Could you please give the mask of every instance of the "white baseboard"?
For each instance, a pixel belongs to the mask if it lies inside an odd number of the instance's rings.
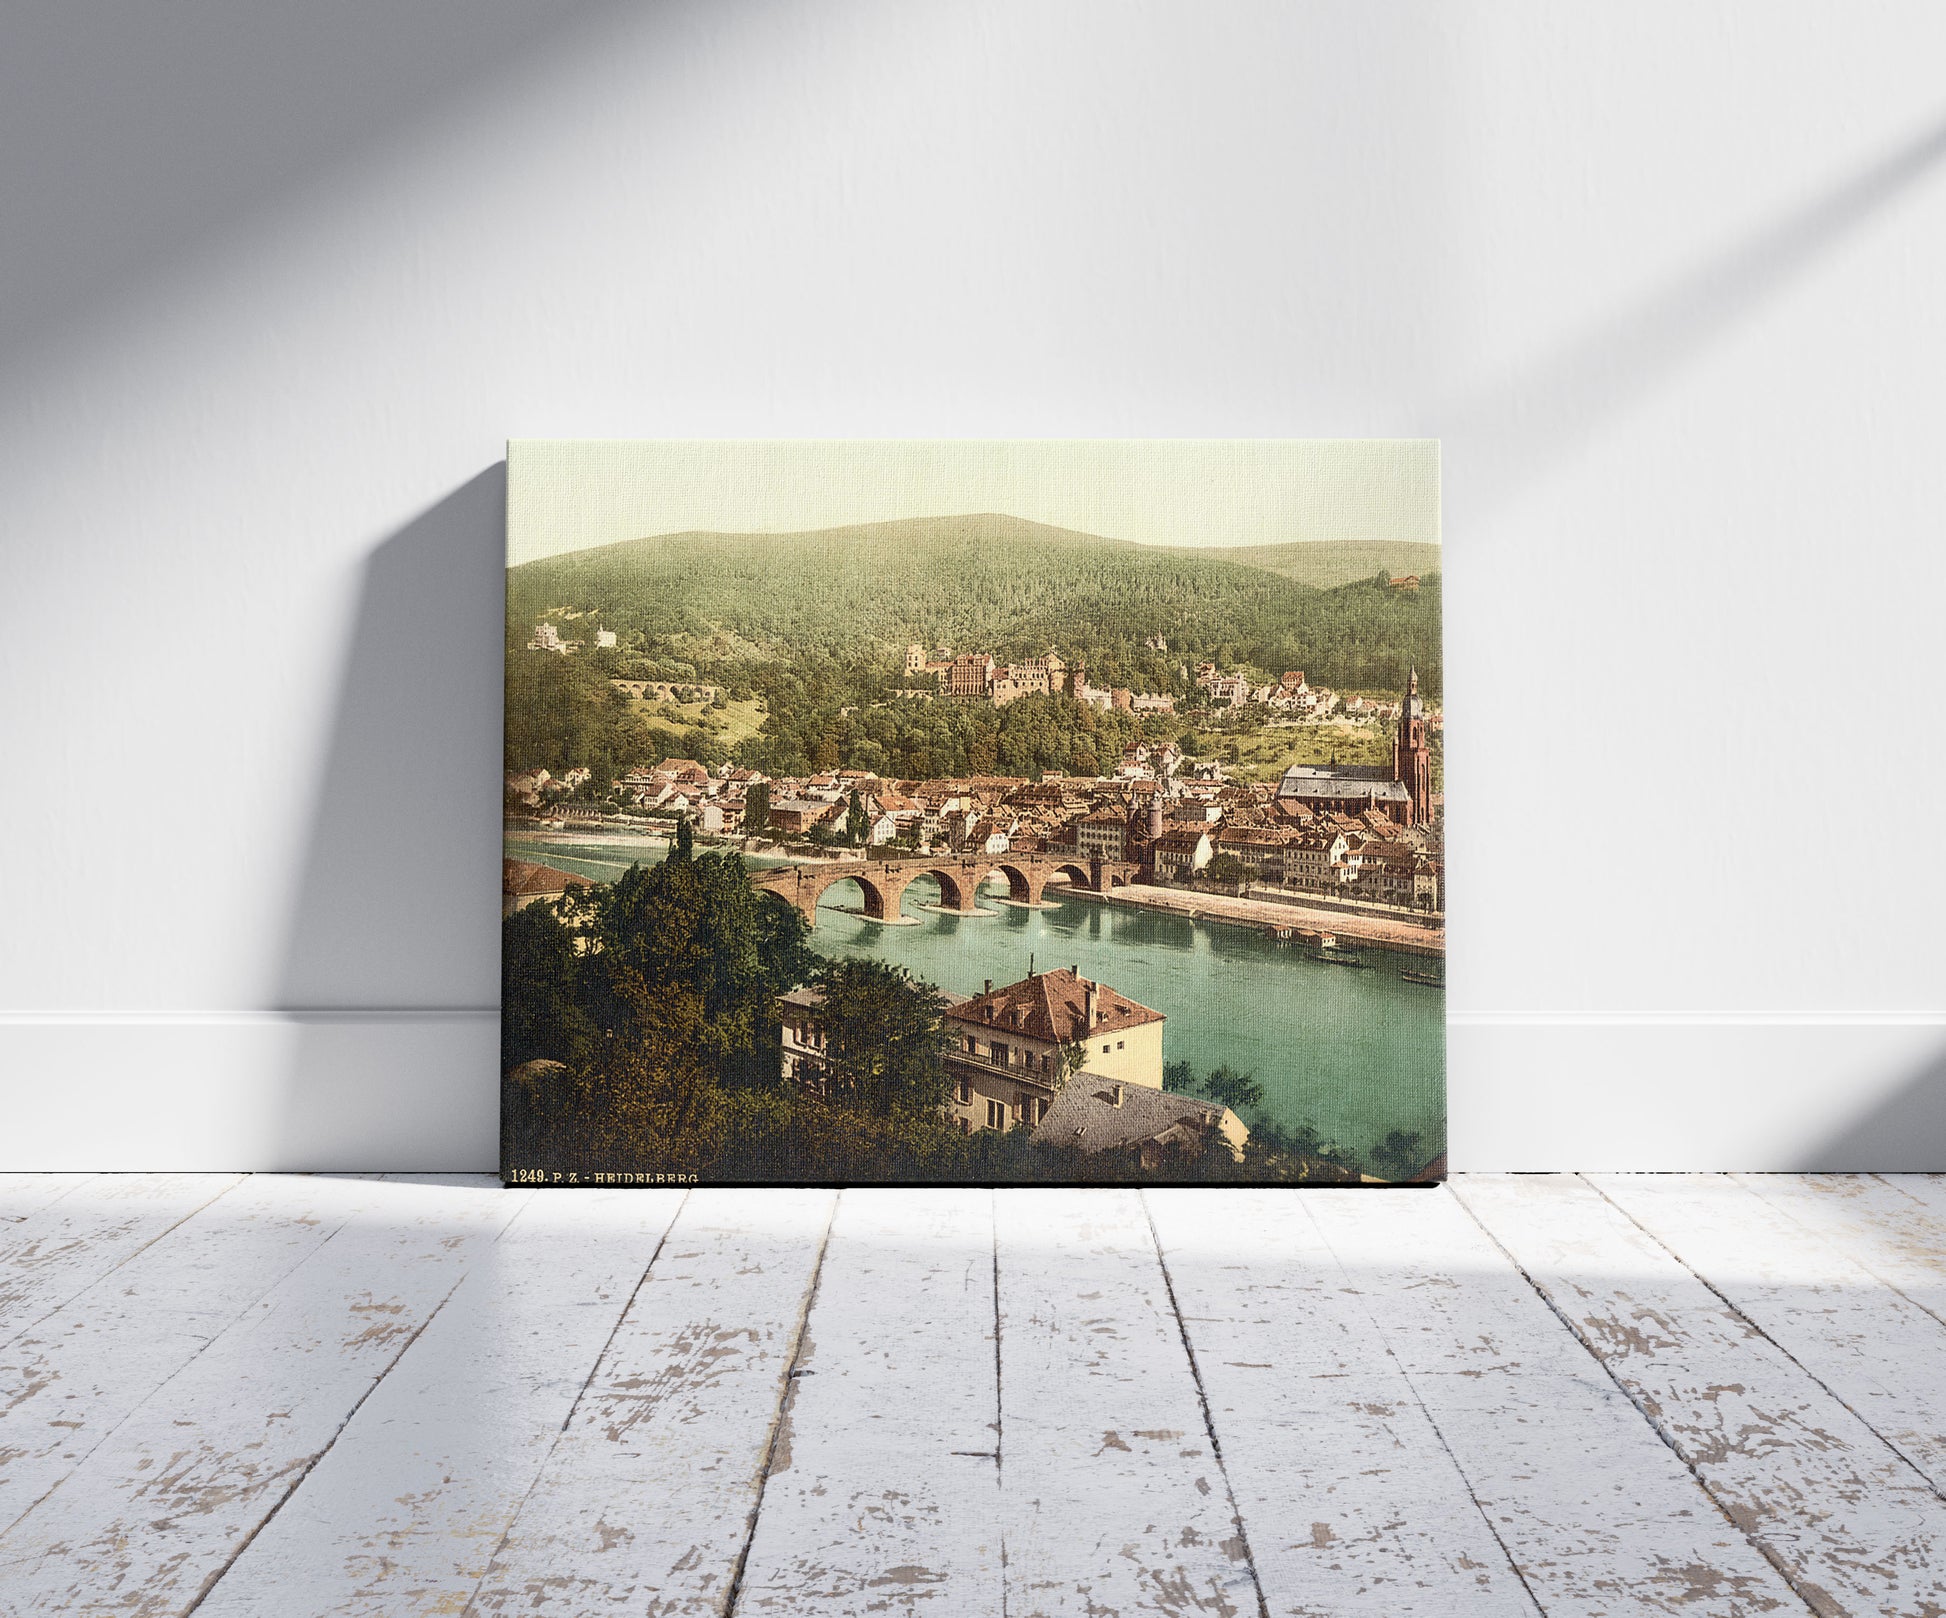
[[[17,1170],[372,1170],[477,1171],[495,1168],[498,1146],[498,1013],[490,1008],[416,1011],[7,1014],[0,1023],[0,1167]]]
[[[497,1015],[491,1008],[412,1012],[0,1013],[0,1170],[492,1170],[497,1152]],[[1925,1013],[1591,1017],[1476,1013],[1456,1015],[1449,1033],[1451,1165],[1457,1170],[1946,1170],[1946,1019]]]
[[[1946,1171],[1946,1019],[1926,1014],[1893,1017],[1807,1014],[1786,1017],[1735,1014],[1601,1019],[1472,1015],[1455,1018],[1449,1030],[1450,1164],[1459,1171]]]

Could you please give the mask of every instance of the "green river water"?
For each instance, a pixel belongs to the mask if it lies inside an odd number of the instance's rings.
[[[1024,977],[1030,968],[1073,967],[1166,1014],[1165,1056],[1205,1070],[1224,1064],[1253,1075],[1267,1092],[1262,1114],[1288,1127],[1306,1125],[1364,1157],[1394,1128],[1420,1135],[1422,1162],[1444,1150],[1444,989],[1402,981],[1399,967],[1427,968],[1428,962],[1359,947],[1367,970],[1318,962],[1253,930],[1071,898],[1034,911],[1001,903],[1005,885],[997,877],[981,901],[993,914],[970,918],[929,912],[938,895],[929,879],[916,880],[904,895],[904,913],[919,924],[884,926],[854,914],[862,899],[857,887],[842,883],[827,892],[811,942],[823,953],[889,960],[942,987],[966,993]],[[659,861],[662,849],[617,839],[509,837],[507,854],[602,880],[612,879],[638,860]],[[754,857],[750,864],[790,863]]]

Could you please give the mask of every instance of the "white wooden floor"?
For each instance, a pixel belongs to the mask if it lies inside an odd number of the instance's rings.
[[[466,1177],[0,1176],[0,1614],[550,1614],[1329,1615],[1946,1614],[1946,1180],[1915,1177],[1471,1177],[1425,1192],[509,1191]]]

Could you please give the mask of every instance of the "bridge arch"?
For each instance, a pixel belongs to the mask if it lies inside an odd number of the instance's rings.
[[[809,905],[813,912],[824,896],[845,883],[855,883],[860,889],[863,901],[863,913],[869,918],[883,921],[891,914],[896,914],[897,893],[889,894],[889,903],[893,908],[888,912],[888,888],[863,870],[840,869],[816,884]]]
[[[1000,855],[973,861],[968,870],[969,901],[976,900],[979,891],[993,875],[998,874],[1007,882],[1009,899],[1021,904],[1039,904],[1046,872],[1039,862],[1016,860]]]
[[[974,893],[977,883],[970,885],[965,872],[955,870],[942,863],[916,867],[908,880],[930,877],[938,884],[940,904],[944,908],[964,911],[974,908]]]

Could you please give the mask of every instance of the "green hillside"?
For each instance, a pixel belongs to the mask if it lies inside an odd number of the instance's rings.
[[[507,766],[588,766],[605,781],[614,767],[673,754],[787,774],[847,765],[906,777],[1064,768],[1092,776],[1133,739],[1174,737],[1182,723],[1163,715],[1101,714],[1065,697],[1028,697],[1005,707],[900,699],[908,644],[985,652],[1010,662],[1054,648],[1098,685],[1174,694],[1186,712],[1199,702],[1192,666],[1203,659],[1267,676],[1302,668],[1314,683],[1352,690],[1397,690],[1415,664],[1429,695],[1439,692],[1439,584],[1436,574],[1410,594],[1375,581],[1376,569],[1327,590],[1224,555],[1140,546],[992,514],[912,520],[786,535],[687,533],[649,537],[530,562],[508,571]],[[719,687],[718,703],[678,717],[641,713],[607,683],[611,677],[695,681]],[[584,643],[594,627],[616,632],[618,647],[562,658],[522,649],[542,618]],[[740,734],[729,722],[751,702],[766,716],[758,735]]]
[[[1327,588],[1371,578],[1382,569],[1392,576],[1415,575],[1422,577],[1440,572],[1441,546],[1435,543],[1404,541],[1318,541],[1256,546],[1205,549],[1190,553],[1244,564],[1271,571],[1316,588]]]
[[[815,655],[844,662],[895,657],[911,642],[991,651],[1003,660],[1055,648],[1086,659],[1095,681],[1166,690],[1185,658],[1250,664],[1269,672],[1302,667],[1316,679],[1361,689],[1389,689],[1415,661],[1436,688],[1439,644],[1437,587],[1411,595],[1369,588],[1377,564],[1359,569],[1357,585],[1319,590],[1235,552],[1178,551],[1101,538],[994,514],[906,520],[787,535],[674,534],[633,540],[524,564],[508,573],[510,640],[548,612],[592,613],[640,653],[718,671],[748,660]],[[1166,656],[1143,645],[1156,634],[1169,639]],[[1265,553],[1312,547],[1256,547]]]

